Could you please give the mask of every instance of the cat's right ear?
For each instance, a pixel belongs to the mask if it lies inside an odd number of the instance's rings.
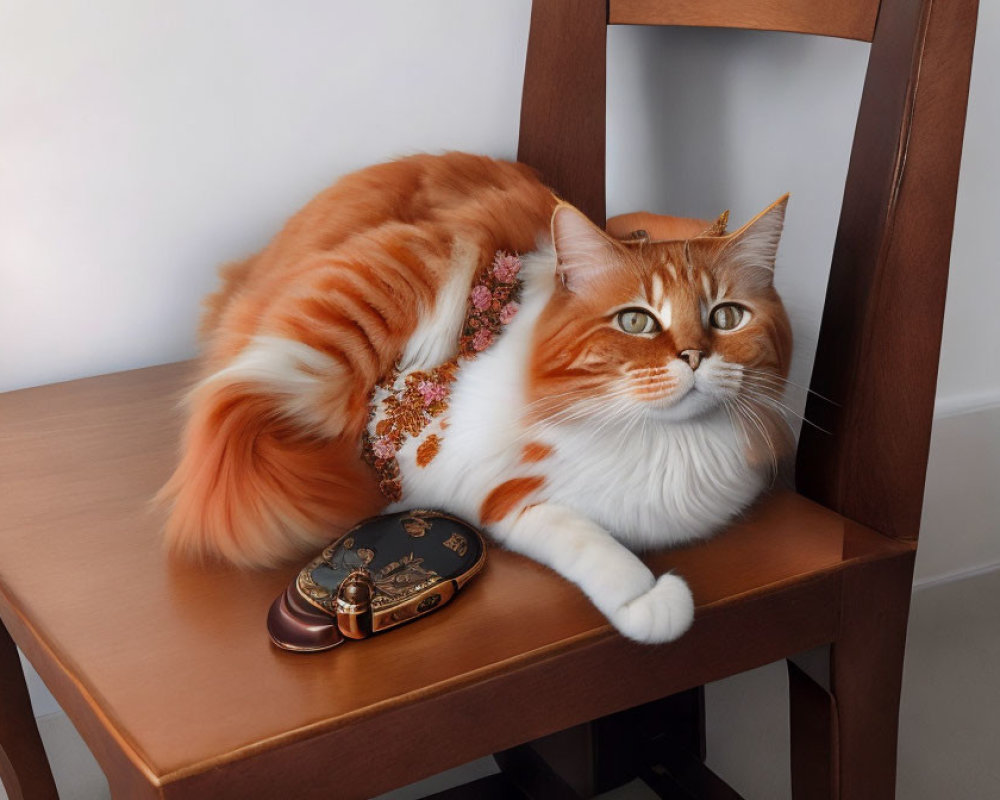
[[[557,260],[556,273],[563,286],[572,292],[577,292],[584,288],[600,274],[606,271],[613,260],[615,252],[615,242],[576,208],[566,203],[560,203],[553,212],[551,223],[552,238]]]

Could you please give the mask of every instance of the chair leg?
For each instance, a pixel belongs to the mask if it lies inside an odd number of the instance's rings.
[[[787,661],[789,682],[792,783],[793,798],[805,800],[835,800],[839,793],[837,762],[837,724],[836,707],[828,680],[830,647],[826,646],[809,652],[806,664],[795,658]]]
[[[36,725],[17,649],[5,626],[0,621],[0,776],[10,800],[57,800],[58,796],[49,764]]]
[[[894,798],[899,709],[906,630],[912,580],[913,552],[856,568],[844,575],[839,632],[823,663],[823,648],[789,664],[791,713],[793,797],[805,799],[853,800],[857,798]]]

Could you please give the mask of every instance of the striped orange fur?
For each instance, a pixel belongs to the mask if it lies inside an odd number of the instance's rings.
[[[360,453],[360,436],[367,419],[369,394],[376,381],[396,362],[423,314],[429,312],[454,266],[451,259],[459,245],[478,264],[498,250],[529,251],[548,226],[556,199],[527,167],[458,152],[437,157],[421,155],[371,167],[344,178],[309,202],[259,254],[223,269],[223,287],[207,300],[201,331],[204,343],[203,382],[191,393],[180,463],[159,497],[171,507],[165,535],[171,549],[193,557],[221,557],[240,564],[272,565],[313,549],[385,504]],[[319,355],[306,356],[277,342],[300,343]]]

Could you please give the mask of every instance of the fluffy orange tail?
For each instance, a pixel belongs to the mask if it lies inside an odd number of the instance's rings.
[[[360,459],[360,438],[354,431],[332,439],[305,433],[279,412],[277,399],[248,385],[207,382],[196,389],[191,398],[190,416],[184,437],[182,461],[157,498],[173,505],[165,533],[169,549],[190,557],[224,559],[242,566],[262,567],[274,565],[316,550],[359,520],[377,513],[385,503],[369,467]]]
[[[360,519],[378,512],[385,505],[373,472],[361,459],[361,432],[368,421],[368,398],[379,377],[388,374],[421,322],[433,317],[438,297],[456,273],[468,278],[499,249],[526,252],[547,229],[555,199],[527,167],[454,152],[443,156],[419,156],[372,167],[341,179],[298,212],[262,252],[223,271],[224,286],[208,299],[202,329],[205,348],[201,374],[205,379],[193,393],[180,465],[159,496],[174,506],[165,533],[170,548],[193,556],[218,556],[240,565],[270,565],[318,547]]]

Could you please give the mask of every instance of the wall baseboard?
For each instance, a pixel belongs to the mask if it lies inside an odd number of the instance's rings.
[[[913,591],[919,591],[937,586],[984,575],[1000,569],[1000,561],[956,570],[948,572],[929,576],[915,580],[913,584]]]
[[[1000,402],[992,403],[992,392],[949,398],[939,405],[932,432],[915,577],[917,587],[989,569],[1000,562],[1000,538],[997,534],[997,519],[1000,515],[997,488],[1000,483]]]
[[[948,418],[990,409],[994,407],[1000,407],[1000,388],[976,392],[969,392],[952,395],[938,396],[935,402],[934,419]]]

